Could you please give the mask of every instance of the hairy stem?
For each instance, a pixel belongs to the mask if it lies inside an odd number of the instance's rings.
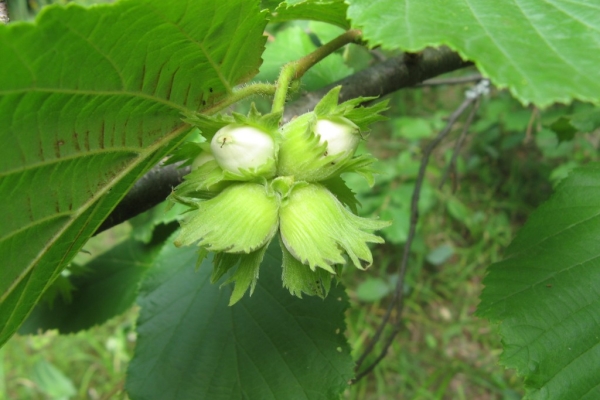
[[[202,111],[203,114],[209,115],[213,115],[246,98],[258,95],[271,96],[275,94],[276,90],[276,85],[265,83],[254,83],[238,89],[221,101]]]
[[[293,81],[301,79],[308,70],[317,63],[326,57],[345,45],[357,41],[361,36],[360,30],[349,30],[300,59],[289,63],[284,66],[277,81],[277,89],[274,98],[272,108],[272,112],[279,112],[283,111],[289,88]]]

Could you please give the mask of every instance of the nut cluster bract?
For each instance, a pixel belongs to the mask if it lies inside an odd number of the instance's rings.
[[[367,243],[382,243],[383,239],[371,232],[389,226],[390,222],[356,216],[358,201],[340,176],[345,173],[359,173],[373,184],[373,157],[367,154],[355,155],[356,150],[369,124],[382,118],[379,113],[387,107],[384,102],[368,108],[358,106],[365,98],[338,104],[339,86],[328,93],[311,112],[301,115],[279,128],[280,114],[259,114],[253,106],[248,115],[233,114],[229,116],[208,117],[200,115],[189,116],[188,121],[199,128],[207,142],[194,144],[186,149],[192,171],[171,195],[174,200],[190,207],[181,223],[181,230],[175,242],[177,246],[198,244],[202,260],[210,251],[215,253],[212,280],[216,281],[232,270],[226,283],[236,282],[229,304],[237,302],[250,287],[251,294],[258,278],[259,267],[268,245],[277,237],[283,254],[282,273],[283,285],[298,297],[303,293],[324,297],[339,267],[349,261],[358,268],[365,269],[372,264],[372,255]]]

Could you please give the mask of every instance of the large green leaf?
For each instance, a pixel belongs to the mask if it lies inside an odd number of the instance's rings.
[[[484,282],[486,286],[482,294],[478,314],[499,323],[504,349],[501,361],[507,366],[515,369],[524,377],[530,399],[599,399],[600,396],[600,308],[600,166],[596,165],[574,170],[558,187],[551,199],[535,211],[508,249],[504,260],[491,266]]]
[[[160,249],[160,245],[146,245],[130,238],[86,264],[81,272],[71,277],[70,281],[73,288],[70,299],[66,299],[61,296],[57,296],[52,303],[40,302],[26,320],[19,331],[20,334],[35,333],[39,330],[57,329],[62,333],[70,333],[89,328],[103,323],[109,319],[124,312],[134,304],[137,296],[139,283],[144,274],[152,265],[157,254]]]
[[[130,364],[126,387],[132,399],[209,399],[213,400],[230,399],[336,399],[345,388],[352,375],[353,364],[344,335],[344,311],[348,305],[342,286],[334,287],[325,300],[315,297],[296,298],[281,286],[281,252],[277,246],[277,241],[273,241],[261,266],[260,277],[253,295],[245,297],[232,307],[228,307],[233,285],[222,286],[209,284],[213,261],[205,261],[196,271],[197,250],[192,247],[177,249],[169,244],[163,250],[154,269],[147,274],[143,284],[140,304],[142,308],[138,326],[139,336],[135,355]]]
[[[498,87],[508,87],[515,96],[524,102],[533,102],[540,106],[546,106],[554,102],[568,102],[575,99],[600,101],[600,80],[597,75],[600,62],[600,8],[597,0],[522,0],[518,1],[472,0],[425,1],[417,0],[348,0],[349,5],[348,14],[354,26],[363,30],[364,37],[373,45],[381,44],[385,48],[419,51],[428,46],[447,45],[456,50],[466,59],[473,60],[482,73],[489,77]]]
[[[240,0],[179,0],[166,2],[161,0],[126,1],[84,9],[78,6],[49,7],[40,14],[36,24],[20,23],[0,27],[0,170],[0,194],[3,200],[0,210],[0,252],[3,262],[0,272],[0,344],[6,341],[29,312],[45,288],[80,248],[137,179],[183,140],[189,129],[180,119],[182,110],[205,110],[232,90],[233,86],[252,77],[257,72],[264,43],[263,30],[266,22],[256,3]]]

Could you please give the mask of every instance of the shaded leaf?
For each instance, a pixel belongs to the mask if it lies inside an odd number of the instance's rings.
[[[169,244],[161,253],[156,268],[146,276],[140,301],[142,309],[138,323],[139,337],[135,356],[129,366],[127,390],[132,399],[253,399],[335,399],[346,388],[348,379],[352,377],[353,364],[344,335],[344,311],[347,306],[346,296],[340,286],[332,288],[330,295],[324,300],[317,297],[297,298],[281,287],[281,251],[275,243],[267,250],[254,293],[251,297],[245,297],[232,307],[227,306],[233,287],[210,284],[212,256],[196,271],[195,266],[197,255],[194,248],[176,249]]]
[[[356,294],[359,300],[366,302],[372,302],[379,301],[390,293],[393,289],[392,285],[381,278],[368,278],[360,284],[357,289]]]
[[[41,330],[57,329],[62,333],[70,333],[90,328],[124,312],[134,304],[137,295],[140,280],[153,263],[161,246],[147,246],[132,238],[120,244],[86,264],[83,274],[71,277],[70,281],[74,289],[71,302],[58,296],[51,305],[47,303],[39,303],[24,323],[19,332],[23,334],[28,333],[35,333]]]
[[[500,324],[499,328],[504,348],[501,361],[506,367],[514,368],[524,377],[529,399],[600,399],[600,377],[597,366],[600,359],[600,293],[598,289],[600,276],[600,165],[575,169],[559,186],[550,200],[535,211],[507,250],[505,259],[489,267],[488,275],[483,282],[486,286],[482,294],[478,314]]]
[[[562,116],[549,126],[557,135],[559,143],[565,141],[569,141],[573,139],[577,130],[571,123],[567,117]]]

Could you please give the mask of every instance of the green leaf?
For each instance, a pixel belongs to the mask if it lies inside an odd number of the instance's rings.
[[[0,26],[0,138],[3,144],[0,150],[0,191],[4,205],[0,210],[0,251],[5,261],[0,273],[0,344],[6,341],[30,311],[45,288],[76,253],[137,179],[158,162],[186,137],[189,127],[181,122],[181,112],[207,109],[230,91],[233,86],[252,77],[257,71],[264,42],[263,31],[266,22],[255,3],[239,0],[209,1],[178,0],[170,1],[127,1],[87,8],[76,6],[45,8],[35,24],[19,23]]]
[[[47,361],[42,359],[34,365],[32,373],[32,379],[42,392],[46,394],[49,398],[57,400],[66,400],[78,394],[72,381],[53,365]]]
[[[307,33],[297,26],[293,26],[278,33],[273,42],[268,43],[264,55],[265,61],[261,68],[260,74],[256,76],[255,80],[268,81],[276,81],[282,66],[286,63],[300,58],[314,51],[316,47],[311,41]],[[352,73],[352,69],[344,64],[343,57],[339,54],[333,53],[310,69],[307,72],[302,79],[303,88],[310,91],[323,87],[331,83],[343,78]]]
[[[597,77],[600,54],[597,50],[600,42],[600,9],[596,0],[583,0],[576,2],[568,0],[522,0],[518,2],[454,0],[444,1],[384,0],[348,0],[349,5],[348,14],[354,27],[362,29],[364,36],[372,46],[381,45],[385,48],[417,52],[428,46],[447,45],[459,52],[463,58],[474,61],[480,71],[499,87],[508,87],[514,96],[524,103],[532,102],[542,107],[557,102],[567,103],[575,99],[590,101],[600,101],[600,81]]]
[[[586,133],[594,131],[600,127],[600,108],[594,107],[596,108],[589,109],[571,114],[573,115],[560,116],[557,120],[550,124],[550,129],[556,133],[559,140],[559,142],[572,140],[576,132]]]
[[[573,139],[577,130],[571,123],[569,118],[565,117],[566,116],[562,116],[549,126],[557,135],[559,143],[565,141],[569,141]]]
[[[350,25],[346,17],[347,6],[343,0],[289,0],[281,3],[275,10],[271,18],[271,22],[281,22],[293,20],[311,20],[325,22],[336,25],[347,30]]]
[[[62,333],[70,333],[90,328],[124,312],[134,304],[138,291],[139,282],[145,273],[152,265],[160,247],[145,245],[132,238],[120,244],[86,264],[82,275],[76,275],[71,278],[71,283],[75,289],[70,302],[59,297],[50,305],[46,303],[39,303],[19,330],[20,333],[35,333],[39,330],[57,329]]]
[[[333,287],[328,298],[309,297],[302,299],[292,296],[281,285],[281,252],[276,244],[268,248],[261,270],[261,276],[252,297],[245,297],[232,307],[227,305],[233,289],[231,285],[221,287],[210,284],[212,259],[206,260],[197,271],[194,267],[197,256],[194,248],[176,249],[169,244],[162,252],[155,269],[146,276],[140,299],[142,309],[138,323],[138,339],[135,355],[129,366],[126,387],[131,399],[212,399],[335,399],[345,389],[352,374],[353,364],[344,335],[344,312],[348,304],[342,286]]]
[[[359,285],[357,289],[356,294],[359,300],[366,302],[375,302],[380,300],[389,294],[393,289],[392,285],[381,278],[371,278],[369,277]]]
[[[600,399],[600,377],[597,366],[600,359],[600,295],[598,288],[600,281],[600,248],[598,240],[600,236],[600,165],[594,165],[574,170],[559,186],[550,200],[535,211],[508,249],[504,260],[489,267],[478,313],[494,322],[498,322],[504,349],[501,360],[506,367],[514,368],[524,377],[529,399]]]

